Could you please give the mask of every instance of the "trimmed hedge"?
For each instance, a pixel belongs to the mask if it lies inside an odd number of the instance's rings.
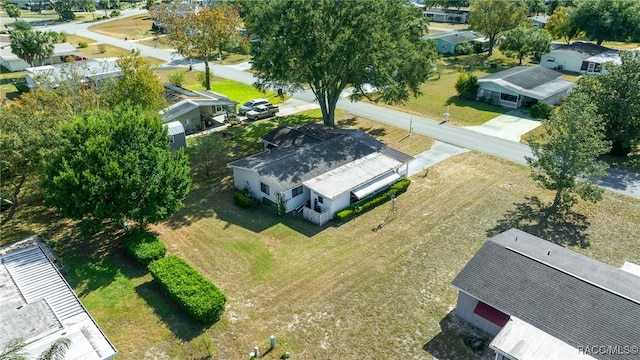
[[[182,259],[176,255],[172,255],[150,263],[148,267],[154,279],[166,290],[170,297],[180,305],[184,310],[188,314],[201,323],[207,325],[216,322],[224,311],[225,307],[226,299],[225,295],[221,293],[217,287]]]
[[[245,192],[241,190],[236,190],[238,191],[235,191],[233,196],[236,203],[237,204],[244,208],[248,209],[253,207],[256,205],[256,201],[246,195],[245,196]]]
[[[538,103],[531,106],[530,111],[531,116],[537,119],[549,119],[551,113],[554,107],[545,103]]]
[[[356,203],[334,214],[334,218],[339,221],[345,221],[357,215],[358,213],[366,211],[379,205],[387,201],[391,198],[391,194],[397,196],[405,192],[412,180],[405,178],[391,185],[389,189],[374,196]]]
[[[139,229],[137,229],[130,232],[124,237],[123,242],[127,251],[131,255],[142,265],[147,266],[151,261],[160,259],[164,257],[166,253],[166,246],[153,234],[147,231]]]

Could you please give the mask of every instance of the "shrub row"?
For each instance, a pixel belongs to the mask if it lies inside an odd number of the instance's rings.
[[[184,310],[188,314],[201,323],[207,325],[216,322],[224,311],[226,298],[213,283],[208,280],[181,258],[175,255],[172,255],[155,261],[149,264],[149,269],[154,279],[166,290],[170,297],[180,305]]]
[[[254,199],[253,199],[249,197],[241,190],[236,190],[238,191],[235,191],[233,196],[236,203],[240,206],[247,209],[254,207],[256,203],[255,203]]]
[[[340,211],[336,212],[334,218],[339,221],[344,221],[349,219],[361,212],[366,211],[379,205],[389,200],[392,195],[398,195],[404,193],[410,184],[411,181],[407,178],[405,178],[392,185],[389,189],[374,196],[356,203]]]
[[[151,261],[160,259],[164,257],[166,253],[166,246],[153,234],[147,231],[140,229],[135,229],[124,236],[123,242],[127,251],[131,255],[142,265],[147,266]]]
[[[554,107],[545,103],[538,103],[531,106],[530,111],[531,116],[537,119],[549,119],[551,113]]]

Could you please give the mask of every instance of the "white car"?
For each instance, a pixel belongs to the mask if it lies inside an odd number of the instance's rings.
[[[254,99],[248,101],[241,106],[240,107],[238,111],[239,116],[240,115],[244,115],[249,111],[253,110],[256,106],[265,105],[270,105],[270,102],[266,99]]]

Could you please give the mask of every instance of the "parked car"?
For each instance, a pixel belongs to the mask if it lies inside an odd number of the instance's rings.
[[[279,108],[277,106],[269,104],[270,105],[261,105],[255,106],[253,110],[251,110],[246,113],[247,119],[253,121],[267,118],[276,116],[276,113],[279,112]]]
[[[271,105],[269,101],[266,99],[254,99],[248,101],[241,106],[240,107],[238,111],[239,116],[240,115],[244,115],[249,111],[253,110],[256,106],[265,105]]]
[[[74,56],[74,60],[77,61],[81,61],[88,60],[88,57],[79,55],[75,55],[77,56]]]

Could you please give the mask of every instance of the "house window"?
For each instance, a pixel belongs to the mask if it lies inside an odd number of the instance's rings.
[[[295,197],[302,194],[303,192],[303,186],[301,186],[294,188],[292,191],[292,197]]]
[[[555,62],[555,57],[551,56],[550,55],[547,59],[548,62]]]
[[[319,203],[323,203],[323,197],[319,196],[317,198]]]
[[[263,193],[264,193],[268,195],[270,194],[270,190],[268,185],[261,182],[260,185],[262,194]]]
[[[171,135],[170,143],[174,143],[175,141],[175,136],[173,135]]]

